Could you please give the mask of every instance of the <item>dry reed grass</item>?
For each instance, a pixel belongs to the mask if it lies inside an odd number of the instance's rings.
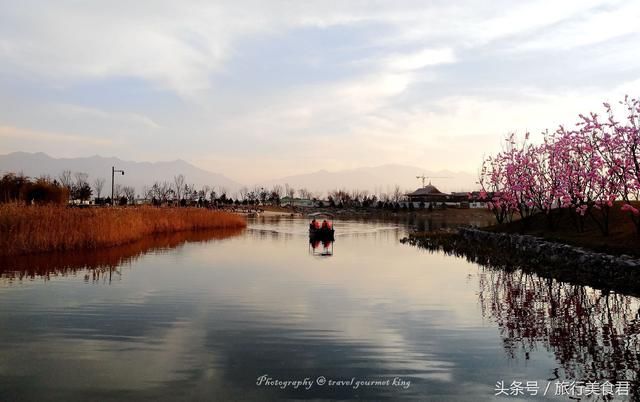
[[[10,255],[52,251],[60,251],[78,249],[94,249],[124,244],[155,234],[194,230],[243,228],[247,224],[242,216],[226,212],[195,208],[166,208],[144,207],[112,208],[68,208],[60,206],[26,206],[18,204],[1,204],[0,209],[0,255]]]

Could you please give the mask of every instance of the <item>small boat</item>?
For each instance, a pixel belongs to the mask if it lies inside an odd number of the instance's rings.
[[[332,241],[334,240],[334,234],[335,232],[333,222],[333,215],[325,213],[314,213],[309,215],[312,219],[309,225],[309,237],[311,240]],[[319,222],[322,220],[322,223]]]

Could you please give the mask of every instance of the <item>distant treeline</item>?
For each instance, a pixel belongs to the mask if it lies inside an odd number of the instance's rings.
[[[200,187],[188,183],[184,175],[173,176],[173,181],[156,181],[152,185],[143,187],[138,195],[133,187],[114,184],[114,202],[119,205],[136,204],[213,207],[229,205],[244,206],[273,205],[294,205],[294,199],[310,200],[317,207],[355,207],[392,209],[413,208],[411,204],[407,207],[405,193],[397,184],[392,191],[373,194],[367,191],[339,189],[328,191],[324,200],[320,193],[310,191],[304,188],[296,189],[288,185],[274,185],[270,188],[255,186],[251,189],[244,187],[230,195],[226,188],[205,185]],[[111,196],[102,197],[106,180],[97,177],[90,185],[88,174],[79,172],[73,173],[67,170],[53,179],[48,176],[32,178],[19,174],[11,173],[3,174],[0,184],[0,203],[13,202],[21,202],[29,204],[55,203],[64,204],[70,201],[82,203],[92,202],[98,205],[111,205]]]

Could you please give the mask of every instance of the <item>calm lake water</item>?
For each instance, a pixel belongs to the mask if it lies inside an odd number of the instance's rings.
[[[284,399],[469,400],[570,399],[555,394],[561,381],[629,381],[633,390],[638,370],[639,343],[638,299],[547,279],[517,271],[487,270],[462,258],[427,252],[398,242],[407,232],[407,225],[392,223],[336,222],[336,241],[326,249],[320,243],[315,250],[307,241],[307,220],[280,219],[251,221],[248,229],[225,236],[204,233],[171,235],[97,253],[24,257],[0,262],[0,401],[45,400],[273,400]],[[498,382],[503,380],[508,393],[516,390],[516,396],[496,396]],[[612,398],[624,400],[624,382]],[[514,381],[530,385],[521,394]],[[277,381],[303,381],[298,387]]]

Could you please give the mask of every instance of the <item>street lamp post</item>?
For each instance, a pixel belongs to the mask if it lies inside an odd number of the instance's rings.
[[[111,199],[111,205],[114,206],[114,177],[116,172],[120,173],[123,175],[125,174],[124,170],[117,170],[113,165],[112,168],[112,180],[111,185],[112,183]]]

